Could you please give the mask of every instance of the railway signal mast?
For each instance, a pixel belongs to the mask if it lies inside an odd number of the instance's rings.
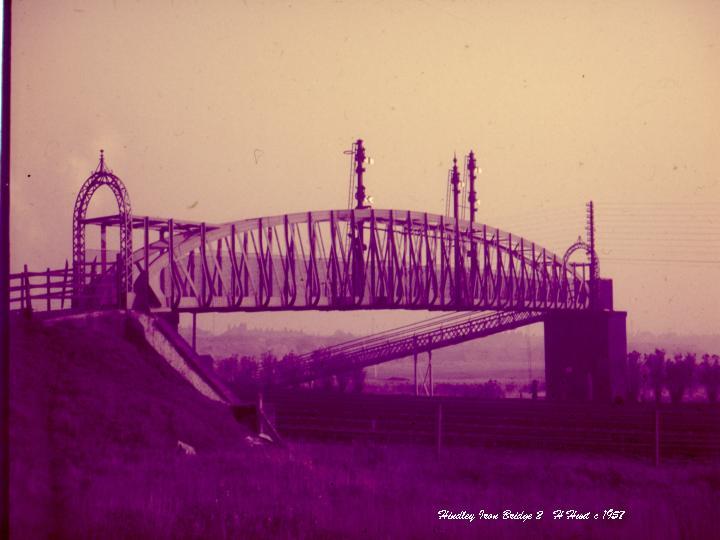
[[[366,171],[365,165],[374,165],[374,159],[366,156],[366,152],[362,138],[353,143],[352,149],[343,152],[347,155],[351,155],[351,165],[348,195],[348,210],[354,208],[359,210],[371,207],[374,199],[370,196],[366,196],[364,180],[364,174]]]
[[[348,194],[348,209],[361,210],[370,208],[373,202],[372,197],[366,196],[364,181],[365,165],[372,165],[374,160],[366,156],[366,150],[361,139],[357,139],[350,150],[344,153],[351,155],[351,163],[350,180]],[[367,247],[364,243],[364,231],[363,220],[358,220],[356,224],[354,221],[349,234],[352,243],[353,271],[352,277],[353,295],[358,302],[362,298],[365,286],[364,275],[364,251]]]
[[[455,303],[459,305],[463,304],[464,294],[464,265],[459,228],[460,210],[459,202],[461,185],[459,172],[457,164],[457,157],[453,157],[453,167],[451,173],[451,182],[453,194],[454,239],[454,261],[455,269],[454,298]]]
[[[467,171],[469,179],[469,191],[468,195],[470,224],[468,233],[470,241],[470,288],[474,287],[478,278],[477,244],[474,237],[474,227],[477,209],[476,204],[477,199],[476,194],[475,184],[479,170],[477,166],[475,155],[471,149],[467,159]],[[471,293],[474,295],[474,288]]]
[[[355,146],[355,160],[356,166],[355,171],[357,179],[357,187],[355,196],[356,202],[356,209],[363,209],[368,207],[365,204],[366,200],[365,191],[365,187],[363,181],[363,175],[366,169],[364,167],[366,157],[365,150],[362,139],[358,139]]]

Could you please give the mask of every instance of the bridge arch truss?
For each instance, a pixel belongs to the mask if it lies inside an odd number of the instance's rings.
[[[177,232],[171,219],[152,248],[152,260],[147,260],[149,284],[162,309],[193,311],[326,310],[377,309],[468,310],[523,310],[586,309],[589,305],[589,283],[584,273],[578,273],[561,258],[531,241],[493,227],[461,221],[434,214],[401,210],[362,209],[317,211],[243,220],[219,225],[205,225]]]

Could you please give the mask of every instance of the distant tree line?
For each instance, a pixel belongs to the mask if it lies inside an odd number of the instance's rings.
[[[697,390],[702,390],[707,401],[717,404],[720,391],[720,355],[703,354],[699,362],[695,353],[677,354],[670,358],[663,349],[655,349],[652,353],[642,354],[634,350],[628,354],[628,397],[631,402],[643,401],[649,398],[660,403],[666,394],[672,403],[679,403],[685,400],[699,399],[701,393]],[[220,360],[216,366],[216,373],[239,395],[253,396],[260,390],[266,391],[272,388],[283,388],[314,387],[328,391],[349,392],[362,392],[365,387],[365,370],[357,368],[346,372],[322,377],[312,382],[300,383],[305,366],[297,355],[290,353],[279,359],[268,350],[259,357],[234,355]],[[480,390],[489,397],[503,397],[502,387],[495,381],[489,381],[481,389],[473,388],[473,395]]]
[[[354,369],[350,371],[326,376],[312,382],[300,383],[305,367],[301,362],[299,357],[292,352],[279,359],[270,351],[265,351],[258,360],[255,356],[240,356],[235,355],[220,360],[216,367],[217,375],[239,395],[253,395],[260,390],[266,391],[272,388],[284,387],[297,388],[301,386],[321,388],[328,391],[353,392],[359,393],[363,391],[365,384],[365,369]]]
[[[720,386],[720,357],[717,355],[703,354],[702,361],[698,363],[696,353],[676,354],[671,359],[663,349],[655,349],[653,353],[645,354],[633,351],[628,354],[628,396],[631,401],[639,401],[647,391],[656,402],[662,402],[665,389],[672,403],[679,403],[687,398],[692,399],[697,393],[697,389],[703,387],[706,399],[712,403],[717,403]]]

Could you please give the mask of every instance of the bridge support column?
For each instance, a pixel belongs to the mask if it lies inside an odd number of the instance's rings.
[[[414,370],[414,381],[415,395],[418,396],[419,394],[418,383],[417,370],[418,354],[416,349],[413,354]]]
[[[107,269],[107,227],[105,224],[101,224],[100,228],[101,252],[101,269],[103,276]],[[115,270],[119,272],[119,269]]]
[[[417,364],[418,362],[418,353],[417,340],[416,336],[413,336],[413,355],[414,377],[414,381],[415,395],[417,396],[419,395],[418,378]]]
[[[432,350],[428,350],[428,366],[429,388],[429,394],[431,398],[434,394],[433,384],[432,367]]]
[[[197,352],[196,343],[196,315],[197,315],[194,311],[192,314],[192,347],[193,351]]]
[[[609,402],[616,400],[624,400],[626,396],[626,366],[627,350],[626,327],[626,312],[604,311],[585,311],[581,312],[557,311],[548,314],[544,322],[545,342],[545,363],[547,398],[553,400]]]

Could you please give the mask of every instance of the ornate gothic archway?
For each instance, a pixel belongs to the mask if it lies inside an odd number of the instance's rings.
[[[118,207],[118,215],[120,234],[119,266],[116,270],[118,274],[121,298],[124,298],[127,292],[131,291],[132,283],[132,232],[131,221],[132,217],[130,200],[128,192],[122,181],[106,166],[103,150],[100,150],[100,157],[98,166],[81,188],[76,199],[73,216],[73,264],[75,291],[76,296],[86,285],[86,220],[88,207],[95,192],[102,186],[106,186],[110,188],[115,196]]]

